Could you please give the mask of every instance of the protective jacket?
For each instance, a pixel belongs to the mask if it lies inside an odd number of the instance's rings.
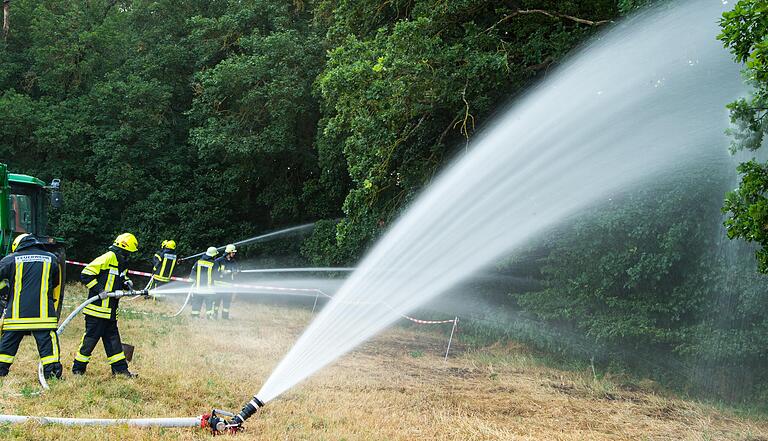
[[[19,243],[15,252],[8,255],[0,260],[0,280],[5,279],[9,280],[10,294],[5,319],[3,323],[3,330],[45,330],[56,329],[58,319],[56,315],[60,292],[59,288],[61,272],[56,255],[42,249],[41,244],[32,236],[28,236]]]
[[[203,255],[195,264],[191,270],[190,277],[194,282],[194,287],[209,287],[214,285],[214,270],[215,264],[214,257]]]
[[[164,248],[153,256],[153,279],[165,283],[169,282],[175,267],[177,257],[174,250]]]
[[[89,289],[89,298],[96,296],[102,292],[111,292],[116,290],[125,289],[125,284],[127,269],[127,263],[123,251],[112,245],[107,252],[90,262],[81,272],[81,280]],[[108,320],[117,320],[119,299],[111,298],[106,298],[87,305],[83,311],[85,315]]]
[[[235,259],[228,260],[226,255],[225,255],[215,260],[214,267],[217,273],[217,278],[219,282],[231,283],[234,279],[235,273],[239,271],[239,265]]]

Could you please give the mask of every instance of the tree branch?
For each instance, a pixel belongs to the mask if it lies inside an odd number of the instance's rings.
[[[565,14],[538,9],[529,9],[527,10],[517,10],[507,15],[486,30],[486,32],[489,32],[501,24],[515,17],[522,15],[528,15],[535,14],[544,15],[555,19],[559,18],[573,21],[577,23],[592,26],[599,26],[611,22],[611,20],[603,20],[597,21],[589,20]]]
[[[467,140],[469,139],[469,132],[468,123],[471,122],[473,131],[475,127],[475,117],[468,111],[470,110],[468,101],[466,99],[466,93],[468,82],[465,82],[465,85],[461,95],[463,101],[465,105],[465,111],[464,115],[463,120],[455,123],[454,128],[460,124],[461,124],[460,132],[464,135]]]
[[[527,71],[536,72],[540,70],[548,68],[555,60],[552,56],[547,56],[541,63],[529,66],[525,68]]]

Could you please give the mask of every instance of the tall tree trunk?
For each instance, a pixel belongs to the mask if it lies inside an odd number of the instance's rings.
[[[10,0],[3,0],[3,38],[6,39],[8,35],[9,30],[10,10]]]

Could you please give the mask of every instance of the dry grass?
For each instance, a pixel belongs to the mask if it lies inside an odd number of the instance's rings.
[[[441,357],[446,339],[421,327],[417,330],[392,329],[267,405],[259,415],[252,417],[240,439],[279,440],[546,440],[768,440],[768,421],[743,419],[706,406],[641,391],[628,391],[607,380],[595,381],[590,373],[563,372],[541,366],[520,347],[496,347],[481,351],[457,353],[445,364]],[[139,299],[122,305],[123,310],[139,310],[150,314],[124,313],[120,327],[124,340],[138,347],[131,368],[142,376],[135,380],[111,378],[99,345],[85,378],[68,375],[40,397],[28,395],[37,389],[35,373],[37,358],[32,337],[26,337],[10,375],[3,383],[0,397],[1,413],[11,414],[80,417],[171,417],[200,415],[214,406],[236,410],[251,397],[312,317],[308,310],[274,305],[234,303],[234,320],[227,322],[193,321],[187,318],[167,319],[160,314],[174,310],[176,304],[156,303]],[[185,440],[206,439],[211,436],[199,429],[68,428],[30,424],[0,427],[0,438],[32,440],[162,439]],[[79,341],[84,320],[77,318],[62,338],[62,351],[67,375]]]

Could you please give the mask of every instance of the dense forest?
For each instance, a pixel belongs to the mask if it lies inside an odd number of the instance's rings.
[[[14,171],[63,180],[65,207],[52,215],[53,232],[67,240],[70,255],[84,260],[100,252],[118,232],[131,231],[139,238],[143,258],[166,238],[176,239],[182,255],[284,227],[315,222],[314,232],[289,250],[297,261],[322,265],[353,264],[432,179],[510,101],[560,66],[565,57],[591,36],[649,2],[645,0],[441,0],[245,0],[92,0],[77,2],[11,1],[8,30],[0,43],[0,159]],[[492,297],[494,309],[510,308],[552,332],[531,334],[512,324],[490,326],[496,337],[524,338],[546,349],[619,369],[631,367],[672,383],[728,399],[768,399],[768,298],[758,288],[761,280],[746,244],[728,245],[720,212],[725,192],[736,184],[734,169],[678,176],[631,194],[620,195],[499,263],[498,272],[536,280],[535,286],[500,285]],[[758,149],[768,125],[764,110],[768,84],[764,55],[767,24],[761,2],[741,0],[724,18],[722,40],[738,61],[747,63],[747,79],[756,85],[755,97],[732,103],[734,149]],[[727,196],[728,235],[765,244],[767,166],[754,161],[740,167],[747,183]],[[467,328],[482,332],[482,318]],[[768,259],[757,250],[764,270]]]

